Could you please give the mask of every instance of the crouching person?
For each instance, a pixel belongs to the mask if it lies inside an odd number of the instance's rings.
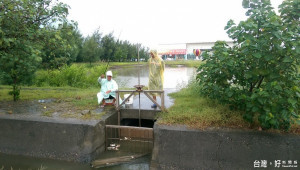
[[[101,88],[101,89],[99,93],[97,93],[98,103],[99,104],[103,103],[102,104],[101,107],[104,107],[106,103],[102,100],[109,99],[113,99],[113,103],[115,103],[116,99],[116,90],[118,90],[118,86],[115,80],[112,79],[112,73],[111,71],[107,71],[106,74],[106,78],[105,80],[103,73],[98,79],[99,84],[100,82]]]

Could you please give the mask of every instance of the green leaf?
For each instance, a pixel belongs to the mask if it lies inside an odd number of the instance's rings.
[[[270,124],[274,126],[275,125],[277,125],[277,121],[275,119],[271,119],[269,122]]]
[[[289,103],[293,106],[295,106],[297,102],[296,100],[289,98],[288,100],[288,104]]]
[[[295,118],[299,118],[300,116],[298,115],[294,112],[291,113]]]
[[[276,38],[280,38],[280,36],[278,32],[274,32],[273,34],[274,34]],[[276,22],[277,24],[278,26],[278,22]]]
[[[259,98],[257,99],[259,103],[263,105],[265,102],[264,103],[265,100],[261,98]]]
[[[227,94],[228,97],[232,97],[233,96],[233,92],[231,91],[230,90]]]
[[[222,52],[223,55],[228,56],[229,53],[227,52]]]
[[[243,8],[249,8],[250,6],[250,1],[248,0],[243,0],[242,4]]]
[[[281,91],[283,90],[281,86],[280,85],[276,85],[274,88]]]
[[[246,73],[245,76],[246,79],[248,79],[252,78],[252,74],[250,73]]]
[[[259,74],[264,76],[268,74],[270,72],[266,69],[259,69],[258,72]]]
[[[300,48],[296,48],[296,53],[299,54],[300,54]]]
[[[259,108],[254,106],[252,109],[252,112],[256,112],[260,109]]]
[[[247,121],[251,123],[253,122],[253,115],[248,113],[245,113],[243,116],[243,118]]]
[[[262,57],[260,53],[255,53],[252,55],[256,58],[260,59]]]
[[[284,58],[283,61],[283,62],[288,63],[293,62],[292,58],[289,56],[288,56]]]

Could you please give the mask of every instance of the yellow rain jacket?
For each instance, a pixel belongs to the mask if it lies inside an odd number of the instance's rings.
[[[149,90],[163,90],[164,75],[163,75],[165,67],[165,64],[163,60],[157,55],[157,51],[153,50],[151,50],[150,53],[151,53],[155,56],[154,58],[150,57],[148,61],[149,65],[149,82],[148,84]],[[152,93],[152,95],[158,95],[158,93]]]

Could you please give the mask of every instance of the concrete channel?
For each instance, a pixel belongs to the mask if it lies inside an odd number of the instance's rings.
[[[36,115],[20,115],[0,114],[0,152],[5,154],[20,155],[43,158],[47,158],[70,161],[87,163],[93,160],[106,149],[106,125],[118,125],[118,113],[113,109],[111,109],[103,116],[101,120],[86,120],[54,118],[48,117],[43,117]],[[121,118],[125,120],[128,123],[136,118],[128,113],[132,111],[134,116],[137,112],[130,109],[121,110]],[[151,111],[147,110],[141,110],[142,119],[152,119]],[[153,138],[153,130],[152,132],[152,140]],[[155,114],[158,111],[154,111]]]
[[[154,127],[154,147],[152,153],[151,169],[170,169],[174,170],[189,169],[244,169],[242,170],[259,168],[274,169],[299,169],[300,149],[300,135],[273,133],[260,131],[222,128],[210,128],[202,130],[198,129],[191,129],[185,126],[170,126],[155,124]]]
[[[212,128],[204,130],[195,129],[191,129],[185,126],[168,126],[155,123],[152,133],[154,140],[152,154],[151,169],[254,169],[255,163],[265,161],[268,168],[275,169],[275,161],[281,161],[280,167],[287,166],[298,168],[299,157],[300,153],[300,135],[261,132],[252,130],[239,130],[219,128]],[[87,121],[72,119],[58,119],[32,116],[10,115],[0,115],[0,152],[15,155],[24,155],[33,157],[46,158],[79,162],[92,162],[98,156],[105,151],[106,145],[105,125],[116,125],[118,118],[117,114],[115,110],[110,111],[101,120]],[[122,119],[131,119],[132,115],[128,117],[129,110],[123,109]],[[141,110],[142,114],[148,115],[143,118],[153,119],[148,114],[153,112],[153,110]],[[123,131],[124,136],[127,136],[128,131]]]

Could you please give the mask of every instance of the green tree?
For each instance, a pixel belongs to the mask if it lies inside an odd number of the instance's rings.
[[[119,48],[118,48],[116,53],[118,53],[115,55],[119,56],[116,58],[120,61],[125,61],[127,57],[128,51],[127,47],[125,43],[129,41],[120,41],[120,43]]]
[[[51,69],[56,68],[58,68],[66,64],[70,64],[72,62],[76,61],[78,55],[81,47],[82,45],[82,36],[79,32],[76,23],[69,22],[65,22],[56,26],[49,26],[42,29],[43,33],[42,42],[44,44],[42,50],[41,49],[42,55],[42,62],[43,68]]]
[[[90,62],[90,66],[91,64],[91,63],[96,61],[100,58],[102,50],[101,49],[101,39],[102,35],[103,34],[99,33],[99,30],[96,30],[91,37],[88,36],[85,40],[83,44],[82,53],[83,57],[83,61]]]
[[[140,54],[139,52],[140,56],[140,61],[147,61],[149,58],[149,48],[143,47],[141,48],[140,49]]]
[[[117,42],[116,46],[115,55],[115,60],[121,62],[123,60],[125,51],[123,50],[122,46],[122,42]]]
[[[273,10],[269,0],[243,0],[243,7],[247,9],[246,15],[249,17],[246,21],[241,21],[237,26],[231,19],[225,28],[230,38],[234,39],[234,46],[230,47],[224,42],[220,41],[216,42],[213,48],[213,53],[204,53],[204,59],[206,63],[200,66],[198,70],[200,72],[197,76],[200,83],[202,94],[211,98],[216,99],[223,103],[231,104],[231,106],[245,111],[244,118],[249,121],[253,122],[255,115],[258,114],[258,120],[263,128],[288,129],[294,121],[299,121],[300,92],[299,83],[300,83],[298,70],[299,64],[299,50],[300,10],[299,12],[300,1],[296,0],[288,0],[284,1],[280,8],[281,15],[279,17]]]
[[[68,12],[68,6],[62,3],[54,3],[50,0],[2,0],[0,3],[0,71],[3,76],[3,82],[13,86],[13,91],[10,92],[13,96],[14,101],[18,100],[20,92],[20,84],[30,82],[35,71],[39,63],[42,61],[41,56],[41,50],[43,46],[40,40],[44,35],[42,29],[53,22],[58,23],[64,21]]]
[[[101,60],[108,61],[114,61],[114,56],[116,45],[116,43],[113,36],[113,33],[109,33],[109,34],[104,36],[101,40],[101,46],[102,54],[100,58]]]

